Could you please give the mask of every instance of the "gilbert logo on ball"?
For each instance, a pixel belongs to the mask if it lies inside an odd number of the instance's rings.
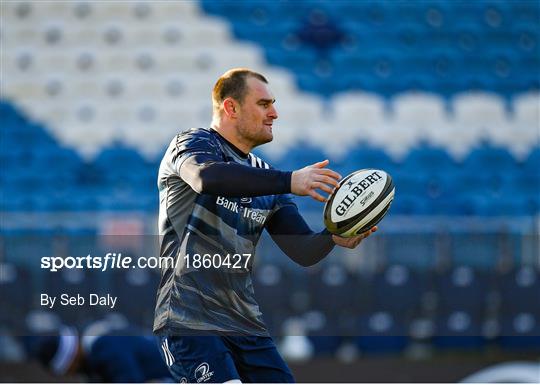
[[[326,227],[331,233],[345,237],[351,237],[362,233],[374,226],[384,217],[394,197],[395,189],[391,176],[382,170],[370,169],[363,169],[352,173],[342,180],[339,186],[326,203],[324,210],[324,222]]]

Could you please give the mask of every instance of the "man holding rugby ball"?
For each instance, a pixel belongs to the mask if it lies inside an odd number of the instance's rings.
[[[169,145],[160,166],[158,181],[160,196],[159,222],[161,257],[174,261],[174,266],[163,266],[154,319],[154,332],[160,336],[162,355],[175,379],[180,382],[292,382],[294,378],[267,331],[254,295],[251,279],[252,256],[261,233],[266,229],[281,249],[293,260],[303,266],[310,266],[320,261],[337,245],[353,249],[377,227],[353,238],[342,238],[325,231],[315,234],[304,221],[290,195],[309,196],[321,202],[327,200],[318,190],[331,195],[341,176],[327,167],[328,159],[292,172],[275,170],[251,152],[252,148],[273,140],[273,123],[278,117],[274,104],[275,100],[264,76],[248,69],[232,69],[219,78],[213,90],[213,119],[211,127],[190,129],[176,136]]]

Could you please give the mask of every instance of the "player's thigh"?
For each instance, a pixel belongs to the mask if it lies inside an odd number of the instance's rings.
[[[225,346],[220,337],[208,336],[170,336],[168,337],[160,337],[159,341],[160,345],[160,352],[163,358],[175,380],[179,382],[198,383],[219,383],[241,378],[235,366],[230,350]]]
[[[243,382],[258,383],[294,383],[295,380],[289,367],[279,353],[273,341],[270,337],[226,337],[225,341],[233,356],[235,363],[237,369]]]

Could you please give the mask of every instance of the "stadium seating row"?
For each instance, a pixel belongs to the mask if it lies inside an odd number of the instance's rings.
[[[255,291],[263,312],[275,335],[284,335],[287,323],[294,317],[302,322],[306,332],[322,353],[332,350],[328,344],[339,342],[324,336],[356,336],[360,348],[371,351],[369,337],[383,337],[402,340],[400,344],[412,339],[431,342],[436,348],[481,348],[489,342],[498,341],[504,348],[516,342],[520,347],[537,347],[540,327],[540,275],[537,270],[527,267],[491,275],[459,266],[443,273],[425,274],[415,273],[400,265],[391,265],[381,272],[370,275],[353,276],[340,265],[328,265],[300,274],[280,269],[277,265],[266,264],[255,267]],[[125,314],[132,323],[151,327],[154,293],[159,276],[150,270],[122,270],[111,273],[92,273],[86,270],[70,269],[50,275],[39,285],[51,295],[63,293],[77,293],[83,295],[101,290],[119,296],[117,311]],[[3,264],[0,282],[3,294],[1,306],[9,306],[15,313],[2,313],[3,323],[17,329],[25,326],[20,321],[35,308],[34,292],[37,288],[30,272],[16,265]],[[80,306],[76,311],[69,307],[58,313],[66,323],[81,325],[107,311]],[[122,300],[137,297],[137,302]]]
[[[117,143],[103,150],[91,161],[85,161],[74,151],[60,145],[39,125],[28,121],[8,104],[1,104],[1,116],[6,124],[3,137],[4,146],[0,154],[2,162],[10,172],[1,173],[1,188],[7,198],[2,201],[2,211],[56,211],[132,210],[155,211],[157,207],[156,180],[159,157],[150,162],[134,149]],[[367,144],[359,144],[349,152],[346,159],[333,160],[333,167],[345,175],[361,166],[385,169],[395,178],[399,194],[393,209],[397,214],[533,215],[540,210],[539,196],[540,177],[538,169],[540,149],[536,147],[525,160],[519,161],[504,149],[487,144],[472,151],[460,162],[455,161],[445,150],[427,145],[414,148],[398,163],[383,151]],[[319,146],[298,145],[294,152],[274,162],[277,168],[293,170],[328,157]],[[318,209],[313,203],[299,200],[299,205],[307,210]],[[464,103],[460,110],[465,121],[468,105]],[[407,117],[408,109],[398,110],[394,113]],[[482,111],[478,104],[471,115]],[[414,112],[414,100],[407,105]],[[486,103],[485,111],[490,112],[490,104]]]
[[[19,23],[30,24],[37,22],[44,22],[43,14],[50,15],[56,15],[56,18],[64,18],[71,21],[76,21],[90,24],[97,21],[105,21],[111,18],[115,19],[135,21],[154,21],[154,17],[160,20],[166,19],[187,21],[192,20],[198,13],[192,2],[168,2],[158,7],[143,3],[132,3],[124,5],[116,3],[106,3],[99,5],[90,1],[80,1],[82,2],[70,3],[42,2],[38,4],[34,2],[19,2],[11,4],[6,4],[5,14]],[[55,20],[52,16],[50,19]]]
[[[434,94],[408,92],[396,98],[389,104],[374,94],[351,92],[334,97],[326,105],[317,97],[300,97],[292,101],[278,99],[277,105],[279,117],[275,141],[263,148],[264,153],[278,159],[302,140],[319,147],[324,147],[327,154],[342,155],[360,140],[377,147],[381,147],[393,157],[402,157],[422,141],[444,148],[457,158],[463,157],[474,147],[486,140],[508,149],[517,157],[525,157],[539,141],[537,122],[539,101],[537,93],[524,94],[516,98],[509,113],[505,103],[495,94],[482,93],[464,94],[454,98],[450,105]],[[47,125],[61,142],[76,148],[85,155],[93,155],[106,144],[116,139],[135,146],[143,153],[156,156],[175,134],[189,127],[209,125],[211,107],[208,95],[192,98],[193,105],[182,102],[195,86],[179,78],[156,83],[126,83],[114,78],[107,78],[101,83],[86,87],[84,83],[74,83],[73,87],[56,79],[37,88],[34,82],[17,104],[26,114]],[[7,141],[19,134],[16,126],[21,119],[9,117],[16,113],[5,107],[2,113],[5,120]],[[81,90],[85,90],[87,96],[81,99],[76,98]],[[53,96],[47,95],[50,89],[58,93]],[[146,97],[135,97],[140,91]],[[19,92],[12,88],[14,98]]]
[[[487,26],[495,27],[502,23],[496,23],[497,16],[504,16],[509,13],[527,20],[534,20],[535,15],[530,12],[535,10],[534,4],[524,0],[519,0],[510,3],[498,0],[475,3],[462,2],[454,4],[443,1],[430,1],[426,0],[407,3],[394,4],[390,1],[366,1],[360,2],[350,1],[330,2],[302,0],[298,1],[262,2],[242,4],[231,0],[218,2],[209,0],[203,2],[203,7],[207,12],[227,14],[240,20],[257,20],[257,16],[263,14],[269,16],[281,16],[281,18],[296,18],[304,16],[314,9],[326,12],[332,17],[350,18],[356,20],[379,22],[393,19],[420,23],[430,16],[427,12],[433,10],[443,15],[445,19],[451,16],[461,15],[455,20],[462,19],[481,23],[485,22]]]
[[[6,13],[13,15],[6,30],[3,62],[9,75],[4,82],[5,96],[23,108],[25,114],[44,123],[64,145],[75,148],[85,156],[95,155],[112,140],[119,138],[146,155],[155,156],[175,133],[187,127],[207,125],[210,113],[209,91],[219,73],[228,68],[241,65],[261,69],[268,77],[278,100],[280,132],[266,154],[278,156],[297,144],[309,127],[308,141],[332,154],[347,151],[349,145],[364,140],[396,157],[403,156],[422,139],[444,148],[457,157],[465,155],[484,138],[508,148],[515,156],[524,157],[538,141],[537,125],[538,95],[522,93],[538,89],[538,35],[534,22],[539,11],[534,2],[518,1],[512,6],[497,1],[481,5],[422,2],[409,6],[390,7],[389,3],[355,2],[264,2],[248,3],[203,1],[200,8],[196,2],[115,5],[85,2],[59,6],[46,3],[6,4]],[[302,28],[316,26],[307,36],[319,34],[328,46],[322,51],[303,39]],[[247,38],[257,37],[256,44],[239,44],[228,30]],[[336,30],[346,31],[340,46],[334,48]],[[435,49],[426,51],[424,47],[431,37],[439,39]],[[313,98],[297,91],[294,86],[315,92]],[[267,67],[265,61],[288,69],[284,72]],[[464,15],[448,23],[448,15],[456,12]],[[459,93],[471,89],[485,91],[471,95]],[[204,11],[218,15],[226,15],[228,19],[209,17]],[[101,29],[90,21],[102,17]],[[398,13],[403,22],[394,23],[392,18]],[[415,95],[411,90],[423,90],[429,93]],[[321,32],[316,28],[325,23],[328,29]],[[34,20],[39,13],[46,22]],[[159,17],[159,29],[152,21]],[[275,12],[287,15],[276,19]],[[269,16],[274,21],[268,29]]]
[[[466,90],[479,89],[489,90],[508,96],[522,92],[540,88],[540,82],[537,73],[540,43],[540,34],[536,26],[540,9],[534,2],[517,1],[514,7],[501,2],[462,3],[422,2],[392,4],[388,2],[281,2],[274,4],[263,2],[254,3],[218,2],[202,0],[202,8],[208,13],[221,16],[230,21],[235,36],[240,39],[257,42],[264,48],[267,60],[272,64],[283,66],[295,72],[301,89],[326,96],[352,89],[363,89],[389,97],[409,89],[418,89],[438,93],[447,97]],[[425,46],[438,47],[426,53]],[[272,19],[272,29],[267,27]]]

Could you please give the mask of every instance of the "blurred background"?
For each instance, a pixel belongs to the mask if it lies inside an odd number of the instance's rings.
[[[133,269],[103,273],[77,269],[50,274],[38,267],[41,256],[102,255],[110,251],[134,255],[155,255],[158,200],[156,176],[163,150],[175,134],[191,127],[207,127],[211,119],[211,90],[218,77],[231,67],[248,67],[265,74],[276,97],[279,117],[274,127],[275,140],[256,152],[278,169],[293,170],[326,158],[341,175],[362,168],[381,168],[394,177],[397,195],[378,232],[355,251],[336,249],[325,261],[309,269],[297,267],[266,238],[261,242],[254,273],[255,290],[267,322],[299,381],[453,382],[493,363],[540,360],[540,4],[535,0],[479,1],[216,1],[206,0],[147,2],[125,1],[1,1],[1,54],[0,303],[0,371],[5,381],[43,381],[16,337],[37,331],[45,311],[39,304],[39,293],[114,293],[120,297],[117,309],[135,325],[150,330],[159,271]],[[107,312],[86,307],[56,312],[56,322],[80,327]],[[322,229],[322,205],[307,198],[295,199],[313,229]]]

